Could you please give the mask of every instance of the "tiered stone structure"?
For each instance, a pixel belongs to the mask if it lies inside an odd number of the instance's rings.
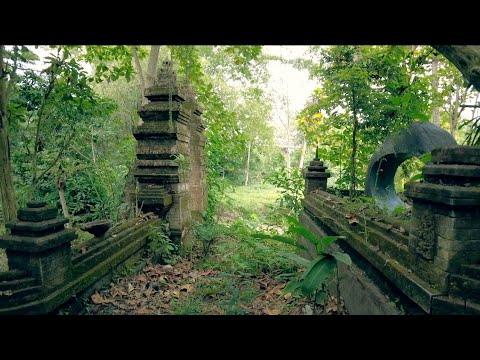
[[[304,194],[306,195],[312,191],[318,189],[325,191],[327,187],[327,179],[332,175],[328,172],[326,172],[327,167],[323,165],[325,164],[318,158],[318,148],[317,153],[314,159],[310,163],[305,174],[305,187]]]
[[[449,295],[457,295],[464,301],[476,300],[480,304],[480,147],[457,146],[437,149],[432,151],[432,163],[425,166],[423,173],[425,178],[424,182],[407,183],[405,187],[406,195],[413,199],[412,224],[409,241],[409,251],[415,255],[415,271],[432,283],[439,284],[440,288],[447,289]]]
[[[69,221],[64,217],[57,217],[57,207],[47,206],[45,201],[30,201],[25,208],[18,210],[18,222],[5,224],[10,229],[11,233],[0,237],[0,247],[6,249],[10,269],[23,271],[29,276],[37,279],[45,290],[51,290],[69,280],[72,266],[70,242],[77,237],[74,229],[65,229],[64,225]]]
[[[194,92],[188,84],[180,85],[177,81],[175,72],[170,61],[164,61],[155,84],[145,90],[145,95],[150,102],[142,106],[138,112],[144,123],[132,133],[138,142],[137,147],[137,157],[133,170],[133,175],[139,186],[134,195],[130,189],[130,199],[136,199],[138,208],[145,212],[151,211],[169,221],[170,236],[173,240],[178,242],[184,235],[191,222],[192,211],[200,213],[206,208],[206,171],[204,149],[205,143],[204,128],[201,118],[202,110],[196,101]]]

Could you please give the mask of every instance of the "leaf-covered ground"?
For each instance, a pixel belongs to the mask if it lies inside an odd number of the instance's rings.
[[[291,276],[298,270],[295,264],[278,254],[287,249],[286,245],[253,239],[248,234],[255,230],[274,225],[266,223],[271,217],[277,192],[272,187],[257,188],[255,192],[250,188],[237,188],[234,200],[226,203],[223,209],[225,223],[209,253],[205,257],[201,244],[197,240],[189,257],[178,257],[172,265],[154,264],[148,260],[139,272],[127,274],[116,278],[108,287],[95,293],[85,304],[86,314],[159,315],[198,315],[202,314],[215,315],[262,315],[341,314],[345,313],[343,306],[337,306],[336,298],[330,297],[323,305],[316,305],[313,300],[291,295],[283,291]]]

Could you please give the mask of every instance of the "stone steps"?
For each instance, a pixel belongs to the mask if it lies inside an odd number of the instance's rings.
[[[6,281],[10,281],[19,279],[23,278],[27,276],[27,274],[26,272],[21,270],[14,269],[4,272],[0,272],[0,282]]]
[[[480,280],[480,264],[476,264],[478,265],[462,265],[461,268],[460,273],[465,276],[473,279]]]
[[[34,278],[29,277],[27,278],[19,279],[15,280],[3,281],[0,282],[0,291],[14,290],[18,290],[18,289],[30,287],[36,285],[37,285],[37,280]]]
[[[474,279],[466,276],[455,274],[451,274],[449,282],[450,284],[449,293],[451,296],[455,296],[461,299],[469,299],[480,303],[480,280]]]
[[[0,293],[0,307],[6,307],[23,303],[30,301],[41,295],[42,290],[42,286],[36,285],[37,286],[32,286],[24,288],[11,291]]]

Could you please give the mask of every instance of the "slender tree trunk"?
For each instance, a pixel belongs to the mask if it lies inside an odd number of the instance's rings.
[[[67,228],[71,228],[70,217],[66,201],[64,189],[65,187],[65,180],[62,176],[60,178],[56,180],[56,186],[59,194],[60,202],[62,209],[64,217],[68,219],[69,222],[66,225]]]
[[[460,113],[459,112],[458,110],[460,105],[459,100],[460,96],[459,93],[459,89],[458,84],[455,91],[455,99],[454,101],[452,114],[450,124],[450,131],[453,137],[455,137],[456,130]]]
[[[436,55],[433,59],[432,62],[432,80],[431,84],[432,92],[432,96],[434,101],[432,115],[432,120],[434,125],[440,126],[440,114],[439,107],[437,103],[438,97],[437,92],[438,94],[438,84],[439,80],[438,75],[438,67],[439,61]]]
[[[131,46],[131,49],[134,61],[135,66],[140,84],[140,90],[142,97],[142,105],[144,105],[148,103],[148,99],[147,98],[142,95],[144,95],[144,91],[146,87],[145,84],[145,80],[142,67],[139,59],[138,54],[135,48],[135,46]]]
[[[349,191],[349,198],[353,198],[355,194],[356,184],[356,162],[357,144],[356,137],[358,126],[357,112],[356,105],[356,98],[355,91],[352,92],[353,104],[353,118],[354,122],[353,125],[352,144],[351,167],[351,175]]]
[[[250,171],[250,167],[251,149],[252,146],[251,141],[248,144],[248,148],[246,165],[245,172],[246,176],[245,181],[245,186],[248,186],[249,175]]]
[[[303,168],[305,159],[307,143],[306,141],[306,137],[304,135],[303,140],[303,142],[301,154],[299,162],[299,170],[301,171]]]
[[[8,100],[6,92],[7,90],[7,84],[4,59],[5,50],[3,45],[0,45],[0,199],[2,203],[3,214],[6,223],[16,220],[16,202],[14,189],[10,156],[10,151],[8,133],[8,123],[7,104]]]
[[[149,87],[155,84],[156,73],[159,57],[159,53],[160,47],[161,46],[157,45],[155,46],[151,46],[151,50],[150,52],[145,83],[145,87]]]

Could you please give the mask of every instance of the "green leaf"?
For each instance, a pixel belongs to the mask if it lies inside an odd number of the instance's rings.
[[[428,122],[430,118],[428,117],[430,116],[421,113],[415,112],[407,112],[407,116],[408,115],[413,118],[416,119],[420,120],[422,122]]]
[[[307,267],[308,267],[311,261],[298,255],[293,253],[283,252],[279,252],[279,254],[293,261],[300,266]]]
[[[325,248],[330,244],[337,240],[339,238],[335,236],[327,236],[320,239],[320,240],[324,247]]]
[[[319,239],[312,233],[304,227],[296,226],[290,226],[288,230],[302,236],[303,237],[308,240],[316,246],[319,244]]]
[[[324,257],[315,262],[314,266],[311,269],[306,275],[301,288],[302,292],[306,296],[311,295],[314,291],[321,288],[321,287],[332,273],[335,268],[335,264],[334,260],[330,257]]]
[[[253,235],[252,233],[252,237],[260,239],[269,239],[278,241],[284,243],[294,246],[298,248],[304,249],[304,246],[298,243],[297,241],[290,238],[278,235],[271,235],[258,233],[254,233]]]
[[[335,258],[337,260],[346,264],[350,266],[352,263],[352,261],[349,255],[345,253],[340,252],[336,252],[332,254]]]
[[[325,291],[318,291],[315,298],[315,302],[318,306],[319,305],[323,304],[326,299],[327,299],[328,293]]]
[[[427,163],[432,161],[432,156],[431,152],[427,152],[429,153],[426,153],[419,157],[419,160],[426,164]]]
[[[419,174],[418,174],[414,176],[413,176],[407,181],[411,182],[409,181],[415,181],[423,179],[423,174],[421,173]]]
[[[292,293],[292,294],[302,286],[303,282],[304,281],[299,281],[296,279],[292,279],[283,290],[283,293],[287,294],[288,293]]]
[[[301,279],[305,279],[305,278],[307,275],[318,262],[325,258],[325,256],[324,254],[320,254],[320,255],[316,257],[316,258],[311,261],[308,267],[304,272],[301,277]]]

